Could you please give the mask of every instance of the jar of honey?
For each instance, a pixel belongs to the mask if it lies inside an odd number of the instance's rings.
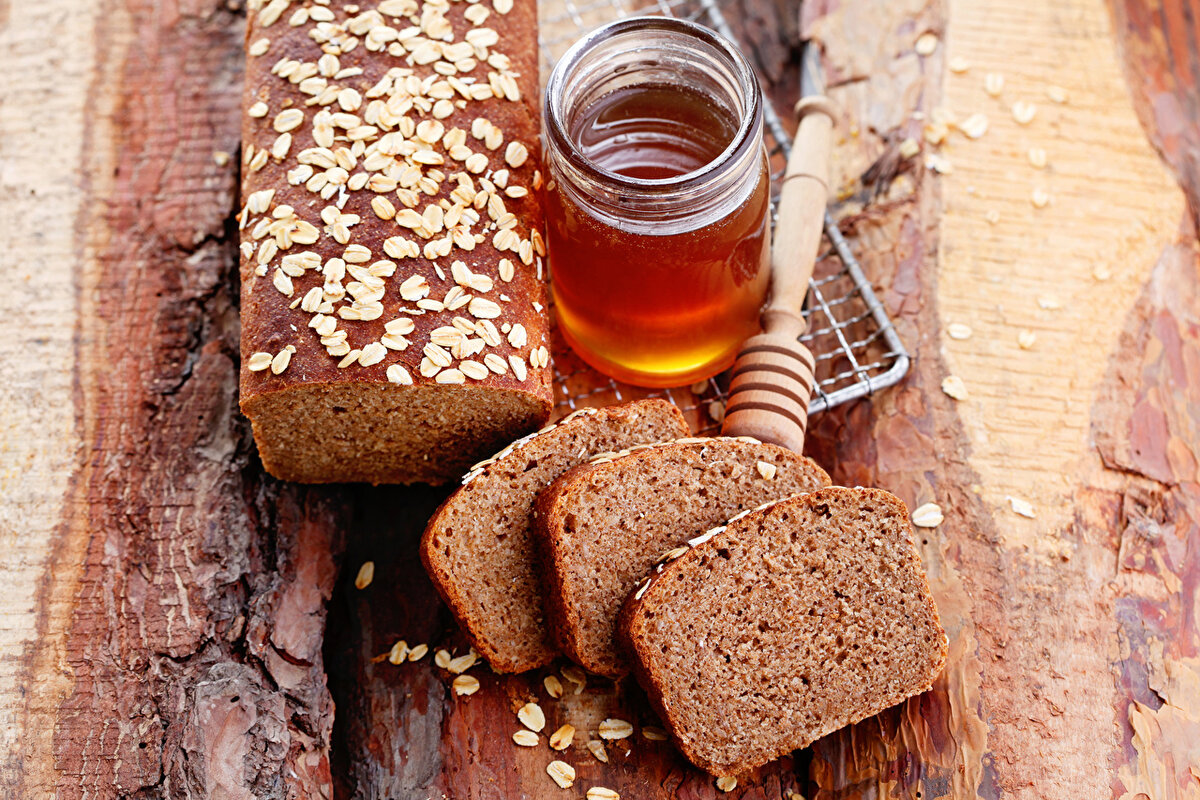
[[[545,196],[552,289],[560,328],[572,348],[590,365],[619,380],[647,387],[678,386],[710,377],[731,365],[742,342],[759,330],[759,312],[768,289],[770,183],[763,131],[761,92],[751,66],[733,44],[705,27],[675,18],[641,17],[616,21],[585,36],[558,62],[548,82],[543,111],[546,162],[549,173]]]

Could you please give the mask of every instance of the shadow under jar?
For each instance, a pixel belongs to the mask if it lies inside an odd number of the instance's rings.
[[[710,377],[731,365],[742,342],[758,331],[760,310],[768,288],[770,183],[763,133],[761,92],[751,66],[732,44],[704,26],[678,19],[644,17],[619,20],[596,30],[576,44],[557,64],[548,82],[543,113],[549,179],[544,196],[553,294],[560,328],[569,344],[590,365],[618,380],[647,387],[674,387]]]

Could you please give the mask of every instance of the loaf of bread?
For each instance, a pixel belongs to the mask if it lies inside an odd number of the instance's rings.
[[[550,664],[556,654],[545,629],[542,585],[532,529],[535,496],[556,477],[595,454],[685,436],[689,429],[679,409],[663,400],[648,400],[600,409],[584,409],[516,443],[471,470],[460,487],[431,518],[421,542],[421,556],[430,577],[476,649],[497,672],[518,672]]]
[[[624,600],[663,555],[743,510],[756,508],[765,502],[830,486],[829,476],[811,460],[786,449],[747,438],[699,438],[640,448],[614,458],[603,455],[564,474],[540,494],[536,508],[536,529],[546,563],[545,586],[548,621],[554,643],[567,656],[593,673],[616,678],[630,671],[615,641],[616,620]]]
[[[249,0],[244,112],[241,229],[241,399],[266,470],[281,478],[306,482],[440,483],[454,478],[478,458],[544,423],[552,409],[541,237],[536,0],[325,0]]]
[[[810,743],[839,728],[875,714],[931,687],[946,661],[947,642],[913,539],[904,503],[883,490],[834,488],[786,499],[743,515],[699,537],[634,591],[622,610],[618,631],[634,657],[634,670],[682,752],[695,764],[718,776],[736,775]]]

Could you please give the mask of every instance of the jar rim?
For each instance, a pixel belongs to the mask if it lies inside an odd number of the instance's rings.
[[[696,22],[672,17],[644,15],[624,18],[602,25],[576,41],[556,63],[548,80],[544,101],[548,137],[561,152],[576,151],[561,110],[566,75],[588,50],[604,39],[633,31],[659,30],[687,35],[709,46],[726,58],[742,94],[748,101],[731,141],[719,155],[695,170],[675,176],[653,179],[634,178],[606,169],[584,154],[578,153],[575,168],[593,180],[600,180],[627,191],[656,193],[691,189],[710,180],[714,171],[731,162],[750,142],[750,137],[757,128],[756,121],[761,114],[761,92],[753,69],[742,52],[732,43],[717,32]]]

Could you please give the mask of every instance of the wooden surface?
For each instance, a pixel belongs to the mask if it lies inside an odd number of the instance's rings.
[[[447,673],[425,660],[396,666],[376,659],[398,639],[461,650],[462,642],[418,566],[414,539],[440,492],[391,488],[286,486],[263,477],[236,405],[236,305],[233,244],[242,22],[237,5],[208,0],[0,3],[0,57],[12,79],[0,88],[0,229],[5,259],[0,384],[0,784],[0,798],[579,797],[596,782],[632,798],[713,798],[720,793],[666,744],[635,737],[609,747],[612,764],[600,765],[580,746],[606,715],[654,724],[636,688],[593,679],[583,693],[549,701],[538,674],[501,679],[476,666],[481,692],[453,699]],[[1126,0],[858,0],[842,3],[735,0],[726,6],[783,109],[795,95],[796,30],[820,41],[842,119],[834,166],[839,216],[916,360],[903,385],[813,419],[809,450],[843,483],[881,485],[913,505],[937,501],[947,521],[921,534],[922,551],[951,639],[951,665],[933,691],[741,780],[733,798],[985,797],[1193,800],[1200,796],[1200,422],[1200,277],[1196,227],[1200,198],[1197,3]],[[544,773],[551,751],[513,747],[514,707],[537,696],[552,726],[569,720],[581,731],[564,758],[580,773],[574,789],[560,791]],[[946,113],[988,116],[988,132],[900,160],[899,143]],[[361,592],[351,582],[362,560],[376,561],[376,580]],[[1038,105],[1030,124],[1016,124],[1007,107],[1019,99]],[[951,374],[962,379],[968,399],[953,401],[940,387]],[[954,170],[940,177],[918,165],[936,151]],[[999,100],[982,90],[987,71],[1006,76]],[[926,30],[938,34],[932,54],[916,56],[914,44]],[[1030,146],[1047,151],[1045,170],[1028,164]],[[1031,504],[1033,519],[1014,513],[1010,497]],[[952,323],[970,325],[970,338],[951,338]],[[1065,105],[1048,99],[1051,84],[1066,89]],[[1040,210],[1029,201],[1036,187],[1049,197]]]

